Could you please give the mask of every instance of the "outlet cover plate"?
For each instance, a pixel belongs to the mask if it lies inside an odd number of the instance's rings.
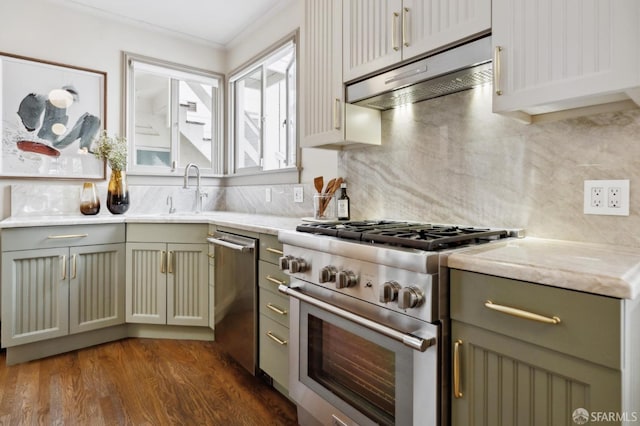
[[[301,186],[297,186],[293,188],[294,198],[294,202],[297,203],[302,203],[303,201],[303,187]]]
[[[584,180],[584,214],[606,215],[629,216],[629,186],[630,188],[629,180]]]

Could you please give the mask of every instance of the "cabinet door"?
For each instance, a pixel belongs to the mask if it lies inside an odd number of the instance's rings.
[[[494,112],[523,111],[528,114],[544,113],[554,103],[574,101],[566,107],[586,106],[597,103],[594,99],[612,92],[636,86],[640,79],[638,56],[639,33],[637,29],[640,4],[637,0],[598,0],[586,1],[564,0],[493,0],[492,38],[495,49],[500,49],[494,62],[494,75],[495,79],[493,105]],[[621,99],[614,97],[606,100],[613,101]]]
[[[344,141],[344,125],[343,121],[344,97],[342,83],[342,0],[329,0],[327,1],[313,1],[305,2],[305,29],[302,34],[303,41],[301,50],[302,62],[301,98],[303,103],[301,147],[310,147],[330,143]]]
[[[105,245],[74,247],[70,248],[70,308],[69,313],[70,333],[75,333],[87,331],[124,323],[125,319],[124,309],[125,305],[124,291],[125,275],[125,253],[124,244],[111,244]]]
[[[345,82],[379,70],[402,60],[402,46],[403,12],[401,0],[344,0],[343,9],[343,78]]]
[[[167,324],[180,325],[209,326],[208,301],[209,284],[208,279],[208,244],[168,244],[167,275]]]
[[[167,314],[167,269],[166,256],[167,247],[165,243],[126,243],[126,321],[133,323],[166,324]]]
[[[404,0],[402,10],[402,30],[403,50],[402,59],[406,60],[433,50],[442,48],[491,30],[491,0]]]
[[[69,251],[67,247],[51,249],[2,252],[2,347],[9,347],[67,335],[69,330],[68,315],[69,292],[68,283],[68,255]]]
[[[474,424],[488,426],[502,424],[523,425],[573,425],[572,415],[576,409],[583,408],[588,411],[621,412],[621,371],[602,366],[463,323],[452,321],[452,363],[453,369],[452,426]],[[456,396],[456,389],[462,394]]]

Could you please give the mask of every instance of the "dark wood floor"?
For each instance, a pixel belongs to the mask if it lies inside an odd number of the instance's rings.
[[[151,339],[126,339],[32,362],[6,367],[4,351],[0,356],[0,425],[236,425],[297,425],[295,406],[276,391],[248,373],[219,351],[213,342],[182,341]]]

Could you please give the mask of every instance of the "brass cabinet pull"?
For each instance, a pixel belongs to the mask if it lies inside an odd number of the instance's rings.
[[[208,253],[207,256],[212,259],[216,258],[215,257],[215,255],[213,254]]]
[[[488,308],[496,311],[517,317],[544,323],[549,324],[558,324],[562,321],[558,316],[548,317],[537,314],[519,309],[507,306],[495,304],[490,300],[487,300],[484,305]]]
[[[495,93],[498,96],[502,96],[503,92],[500,87],[501,79],[501,53],[503,49],[501,46],[495,46],[494,53],[494,68],[493,77],[494,81],[493,81]]]
[[[277,285],[285,285],[286,283],[287,282],[278,279],[267,274],[266,279],[267,280]]]
[[[173,251],[168,251],[167,256],[168,273],[173,274],[174,270],[173,265]]]
[[[77,274],[77,256],[75,253],[72,257],[72,274],[71,278],[74,279],[76,278]]]
[[[165,251],[161,251],[160,254],[160,264],[161,262],[160,268],[160,272],[164,274],[165,272],[166,274],[166,253]]]
[[[64,280],[68,277],[67,276],[66,255],[62,255],[61,258],[62,280]]]
[[[66,239],[79,238],[83,238],[88,236],[88,234],[67,234],[65,235],[50,235],[46,238],[51,239]]]
[[[402,37],[403,45],[408,48],[409,44],[407,34],[407,24],[408,18],[409,8],[405,7],[403,8],[402,27]]]
[[[281,345],[286,345],[289,343],[285,340],[281,339],[273,334],[270,330],[266,334],[268,337],[277,343]]]
[[[276,313],[280,315],[287,315],[288,312],[285,310],[270,303],[267,303],[266,307]]]
[[[459,399],[463,397],[460,387],[460,348],[463,344],[462,340],[459,339],[454,342],[453,363],[453,389],[455,399]]]
[[[392,47],[394,51],[399,51],[400,47],[397,43],[396,37],[397,29],[397,22],[399,18],[399,14],[395,11],[392,16],[392,27],[391,32],[392,30]]]
[[[266,247],[266,251],[271,253],[279,255],[283,255],[284,254],[283,251],[275,248],[268,247],[267,249]]]
[[[341,123],[339,111],[340,109],[341,102],[340,98],[335,98],[334,103],[333,111],[333,115],[334,129],[339,130],[341,127]]]

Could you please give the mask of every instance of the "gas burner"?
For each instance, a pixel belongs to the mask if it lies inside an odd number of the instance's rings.
[[[508,231],[500,229],[474,228],[475,227],[390,221],[368,221],[317,223],[300,224],[295,230],[302,232],[325,235],[375,244],[380,244],[433,251],[473,244],[478,244],[510,236]]]

